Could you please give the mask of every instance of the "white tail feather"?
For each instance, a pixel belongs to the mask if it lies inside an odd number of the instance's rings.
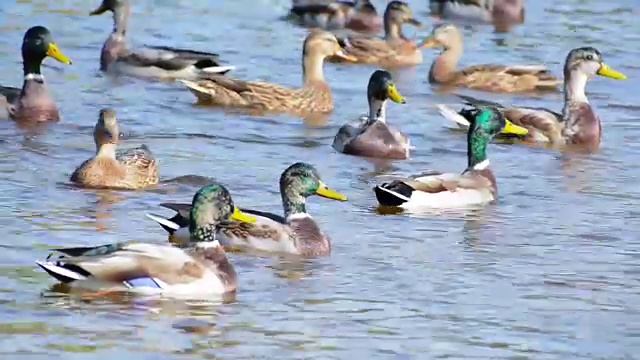
[[[146,213],[146,216],[162,225],[166,226],[174,230],[176,230],[181,229],[179,225],[167,219],[155,214],[150,213]]]
[[[469,127],[470,125],[469,121],[459,114],[454,110],[442,104],[438,104],[437,107],[441,115],[443,115],[445,118],[454,122],[461,126],[465,127]]]
[[[410,202],[410,198],[407,197],[394,191],[390,190],[380,186],[378,186],[378,189],[380,189],[398,198],[408,202],[409,200]]]
[[[66,278],[77,280],[85,280],[86,277],[77,273],[49,262],[36,261],[36,264],[40,266],[44,269],[48,271],[59,275]]]
[[[235,66],[216,66],[214,67],[209,67],[201,69],[203,72],[211,74],[212,73],[222,73],[228,71],[234,70],[235,68]]]

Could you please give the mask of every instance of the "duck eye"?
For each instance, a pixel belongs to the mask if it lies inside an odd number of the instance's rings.
[[[589,60],[593,60],[593,56],[592,54],[588,54],[587,56],[586,54],[586,59]]]

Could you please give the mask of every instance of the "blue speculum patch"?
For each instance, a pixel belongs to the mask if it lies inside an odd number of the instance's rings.
[[[133,288],[140,287],[161,288],[159,284],[155,281],[155,279],[148,277],[140,277],[142,278],[131,279],[125,282],[127,284]]]

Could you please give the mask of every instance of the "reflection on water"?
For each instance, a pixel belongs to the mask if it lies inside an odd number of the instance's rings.
[[[637,277],[640,187],[637,178],[639,108],[633,88],[640,69],[635,65],[640,38],[632,36],[634,3],[584,0],[527,2],[527,22],[504,33],[479,25],[462,27],[466,42],[460,66],[485,63],[547,64],[553,73],[561,76],[564,57],[571,48],[588,45],[599,49],[608,63],[629,75],[627,82],[591,81],[586,92],[602,121],[603,141],[597,154],[562,153],[550,148],[497,139],[487,149],[501,194],[495,204],[480,208],[405,214],[378,208],[372,187],[395,177],[429,171],[460,172],[466,167],[465,133],[439,115],[435,103],[462,105],[447,89],[429,87],[426,77],[435,52],[424,50],[424,64],[392,72],[407,105],[388,109],[389,122],[403,130],[416,147],[408,161],[379,161],[337,154],[330,145],[340,126],[367,112],[366,85],[374,66],[326,64],[325,70],[335,102],[334,114],[302,118],[279,114],[254,114],[196,105],[194,96],[178,82],[156,82],[104,76],[98,72],[98,53],[112,25],[110,17],[87,17],[99,1],[4,1],[0,7],[0,52],[2,85],[15,86],[22,83],[19,48],[25,27],[44,24],[75,63],[67,68],[46,62],[42,71],[64,119],[55,125],[0,125],[0,203],[4,235],[0,245],[0,328],[2,353],[65,358],[86,352],[99,359],[127,355],[170,359],[179,354],[200,358],[454,358],[633,358],[639,349],[635,336],[640,330]],[[198,188],[214,179],[225,183],[240,206],[281,214],[278,180],[283,169],[297,160],[315,164],[326,183],[348,196],[349,202],[339,204],[312,196],[306,207],[332,240],[332,256],[306,260],[264,253],[229,252],[240,278],[238,293],[213,302],[142,297],[124,293],[95,294],[76,292],[56,284],[33,264],[53,247],[98,245],[120,241],[168,242],[165,231],[143,215],[164,202],[189,202]],[[134,1],[128,41],[132,45],[165,45],[219,52],[223,60],[238,66],[232,76],[295,86],[300,84],[300,53],[305,31],[279,19],[289,6],[289,1],[222,1]],[[114,107],[122,121],[122,149],[147,144],[159,160],[161,183],[150,191],[100,191],[79,189],[68,182],[71,171],[95,151],[92,132],[99,108]],[[463,94],[502,103],[562,109],[561,93],[530,95],[491,94],[462,90]],[[415,16],[427,21],[427,1],[413,3]],[[421,39],[431,31],[429,26],[408,35]],[[373,1],[382,10],[385,1]]]

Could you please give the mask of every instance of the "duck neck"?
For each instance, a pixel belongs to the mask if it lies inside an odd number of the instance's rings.
[[[303,54],[302,66],[303,68],[303,84],[308,84],[316,82],[324,82],[323,69],[323,64],[324,60],[323,57],[310,53],[312,54]]]
[[[101,144],[103,145],[97,147],[96,156],[98,158],[104,158],[115,159],[116,157],[116,146],[118,145],[111,143],[107,143],[105,144]]]
[[[585,89],[588,77],[585,73],[575,70],[571,71],[565,71],[564,94],[565,100],[565,104],[573,102],[580,102],[589,103],[585,93]]]
[[[306,213],[306,199],[305,197],[291,191],[286,191],[282,193],[282,198],[284,210],[284,214],[285,218],[295,214],[302,214]]]
[[[463,51],[462,44],[460,43],[453,43],[455,44],[445,46],[442,52],[436,57],[431,66],[429,73],[429,78],[431,82],[447,82],[455,71]]]
[[[119,6],[114,9],[113,14],[113,23],[114,21],[113,29],[113,33],[119,34],[123,36],[126,34],[126,30],[128,19],[130,12],[130,6],[128,2],[123,5]]]
[[[384,123],[386,122],[386,100],[381,100],[373,98],[369,98],[369,112],[368,123],[372,123],[376,121],[380,121]]]
[[[404,39],[402,32],[401,24],[399,24],[396,22],[385,19],[384,24],[385,36],[385,40],[389,41],[392,40]]]
[[[480,167],[484,168],[488,165],[488,161],[486,153],[487,144],[489,142],[486,136],[479,136],[475,134],[473,130],[470,130],[468,134],[468,140],[467,138],[468,148],[468,169],[477,169]]]
[[[23,61],[23,73],[25,80],[38,80],[38,79],[42,81],[41,68],[42,60],[36,60],[25,58]]]

